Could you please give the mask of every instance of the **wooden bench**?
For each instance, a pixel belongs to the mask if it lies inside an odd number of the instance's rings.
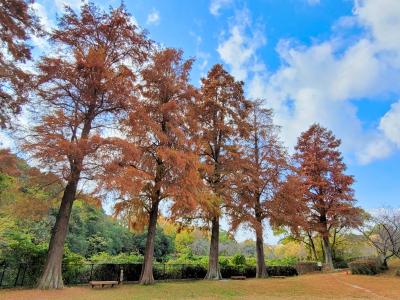
[[[246,276],[231,276],[231,279],[234,280],[245,280],[246,278]]]
[[[104,286],[111,285],[109,286],[114,287],[114,285],[118,285],[120,283],[117,281],[90,281],[89,284],[93,289],[96,286],[101,286],[103,288]]]

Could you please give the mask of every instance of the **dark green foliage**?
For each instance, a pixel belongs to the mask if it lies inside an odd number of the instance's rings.
[[[348,264],[352,273],[352,274],[369,275],[375,275],[380,273],[384,271],[385,269],[379,259],[359,259],[361,260],[356,260],[351,262]]]
[[[162,229],[158,227],[156,231],[156,234],[154,242],[155,243],[154,250],[154,257],[156,261],[160,262],[168,260],[168,255],[174,252],[174,245],[172,237],[166,235]],[[146,242],[147,230],[141,234],[134,235],[131,241],[138,253],[144,255],[145,248]]]
[[[289,266],[267,266],[267,271],[269,276],[297,276],[298,274],[298,273],[295,267]]]
[[[75,201],[72,212],[66,244],[70,250],[88,258],[100,252],[105,252],[111,255],[116,255],[123,252],[131,252],[136,250],[137,245],[133,242],[135,235],[126,228],[122,226],[105,214],[103,210],[82,201]]]
[[[334,267],[336,269],[343,269],[348,268],[348,264],[346,260],[341,257],[335,257],[333,261]]]
[[[69,284],[84,283],[90,280],[119,280],[120,272],[123,268],[124,281],[138,281],[140,276],[141,268],[141,263],[131,263],[129,264],[94,264],[93,266],[89,264],[82,265],[73,269],[71,267],[69,273],[64,272],[66,280]],[[193,264],[176,264],[154,263],[154,279],[159,280],[199,279],[203,279],[207,272],[207,267],[203,265]],[[256,274],[256,267],[254,266],[243,265],[239,266],[229,265],[221,266],[221,273],[223,278],[229,278],[232,276],[237,276],[242,275],[248,278],[254,278]],[[271,276],[294,276],[298,274],[295,268],[287,266],[274,266],[272,267],[267,267],[268,274]]]

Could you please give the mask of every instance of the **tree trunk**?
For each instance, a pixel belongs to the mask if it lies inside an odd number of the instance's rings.
[[[220,272],[218,259],[219,255],[219,217],[214,217],[212,220],[211,240],[210,245],[208,271],[205,277],[205,279],[212,280],[217,280],[222,279],[222,277]]]
[[[256,254],[257,258],[256,271],[256,278],[264,278],[268,276],[265,261],[264,249],[263,236],[263,229],[262,220],[263,220],[261,207],[260,202],[260,194],[258,194],[256,199],[255,208],[255,215],[257,223],[254,229],[255,229],[256,235]],[[257,156],[256,155],[258,161],[258,154]]]
[[[325,259],[326,266],[327,264],[328,269],[334,269],[332,255],[332,251],[331,246],[329,240],[329,236],[325,235],[324,234],[322,238],[323,242],[323,246]]]
[[[388,263],[387,262],[389,258],[390,257],[387,257],[385,256],[382,261],[382,267],[386,270],[390,269],[388,267]]]
[[[50,240],[46,263],[41,277],[38,283],[38,288],[43,289],[63,289],[62,270],[62,260],[64,252],[64,245],[68,229],[69,221],[73,203],[75,199],[78,181],[78,177],[70,180],[65,188],[55,225],[52,231],[52,235]]]
[[[153,205],[150,213],[149,220],[145,251],[143,264],[141,274],[139,281],[140,284],[147,285],[154,284],[155,281],[153,275],[153,266],[154,244],[158,215],[158,206],[159,204],[158,199]]]
[[[310,243],[310,247],[315,260],[317,261],[319,260],[318,257],[315,246],[313,239],[311,235],[308,235]]]
[[[264,278],[268,276],[265,261],[264,249],[263,236],[262,227],[256,230],[256,253],[257,257],[256,274],[256,278]],[[261,221],[259,225],[260,226],[262,226]]]

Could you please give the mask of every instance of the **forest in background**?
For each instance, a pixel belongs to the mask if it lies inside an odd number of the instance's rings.
[[[54,174],[40,172],[37,168],[31,167],[27,162],[6,150],[0,150],[0,261],[17,262],[32,264],[43,263],[47,252],[51,229],[54,225],[60,201],[60,195],[63,188],[62,182]],[[99,199],[81,194],[74,203],[65,248],[64,262],[123,263],[131,263],[142,262],[145,248],[146,232],[132,232],[124,221],[106,214]],[[208,265],[209,234],[201,228],[191,228],[181,229],[164,218],[160,219],[155,240],[155,260],[159,262]],[[294,265],[299,261],[316,261],[306,245],[291,235],[286,235],[278,245],[264,245],[267,265]],[[236,260],[245,258],[246,264],[255,265],[256,248],[254,240],[248,240],[238,243],[230,232],[220,231],[220,260],[233,264]],[[337,237],[335,248],[335,263],[339,266],[342,262],[351,258],[374,255],[375,251],[368,244],[362,236],[346,232]],[[319,261],[323,258],[322,248],[318,247]]]

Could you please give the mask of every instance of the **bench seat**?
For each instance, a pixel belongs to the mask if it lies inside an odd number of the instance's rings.
[[[114,285],[118,285],[120,283],[117,281],[90,281],[89,284],[92,288],[96,286],[100,286],[103,287],[109,285],[112,287],[114,287]]]
[[[246,278],[246,276],[231,276],[231,279],[234,280],[245,280]]]

